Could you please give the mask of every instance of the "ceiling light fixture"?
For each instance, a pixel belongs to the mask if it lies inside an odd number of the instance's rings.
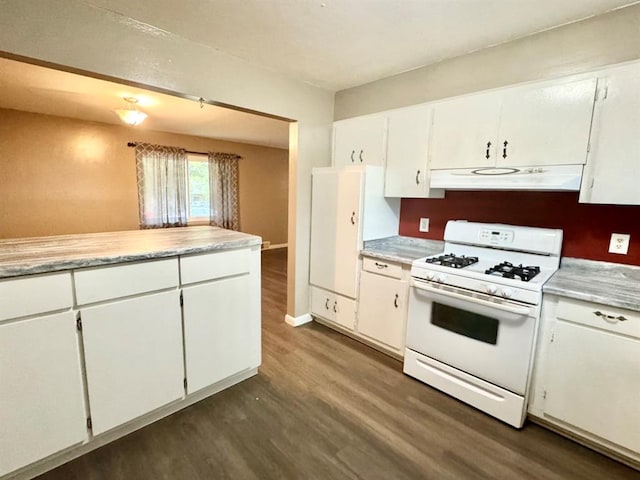
[[[134,126],[138,125],[143,122],[147,118],[147,114],[138,109],[138,99],[131,97],[126,97],[122,99],[125,100],[126,108],[120,109],[116,109],[115,112],[124,123],[130,126]]]

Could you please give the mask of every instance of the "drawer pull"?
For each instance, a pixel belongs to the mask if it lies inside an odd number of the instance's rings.
[[[362,163],[363,161],[363,150],[360,150],[359,157],[360,162]]]
[[[399,307],[398,303],[399,295],[397,294],[395,294],[394,303],[394,307],[397,308]]]
[[[625,321],[627,320],[627,318],[621,315],[620,316],[608,315],[600,311],[595,311],[594,314],[595,315],[602,318],[606,320],[610,320]]]
[[[325,304],[325,309],[329,310],[329,305],[328,307],[329,302],[329,298],[327,298]]]
[[[333,306],[333,310],[335,314],[336,313],[338,312],[337,307],[337,301],[335,301]]]
[[[350,157],[352,163],[355,163],[354,157],[355,151],[356,150],[352,150]]]
[[[417,172],[415,178],[416,185],[419,185],[420,183],[420,170],[417,170]]]
[[[387,264],[383,264],[378,262],[375,262],[375,264],[379,270],[380,269],[388,268],[388,266]]]

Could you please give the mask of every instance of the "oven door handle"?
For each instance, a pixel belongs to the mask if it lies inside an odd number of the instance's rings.
[[[516,307],[488,301],[469,296],[447,291],[437,288],[430,287],[429,285],[413,280],[412,282],[412,286],[420,290],[436,294],[461,300],[483,306],[494,308],[503,311],[519,315],[530,315],[530,307]]]

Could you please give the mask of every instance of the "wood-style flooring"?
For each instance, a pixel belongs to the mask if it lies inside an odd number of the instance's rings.
[[[257,376],[41,476],[41,480],[226,479],[242,480],[257,479],[537,479],[639,479],[640,473],[531,423],[518,431],[403,374],[401,363],[314,322],[294,329],[284,323],[286,292],[286,250],[271,250],[263,253],[263,363]]]

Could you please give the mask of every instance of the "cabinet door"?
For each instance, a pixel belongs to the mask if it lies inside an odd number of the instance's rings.
[[[178,291],[174,290],[82,309],[83,337],[90,409],[94,434],[99,434],[183,397],[184,364],[183,360],[181,316]]]
[[[504,96],[498,139],[497,166],[506,167],[584,164],[586,161],[596,84],[595,78],[571,83],[538,87],[519,88],[508,91]]]
[[[372,165],[385,166],[385,138],[386,120],[384,116],[373,116],[339,121],[334,124],[334,147],[333,166],[338,167],[352,165]]]
[[[334,304],[333,308],[335,313],[334,321],[344,327],[350,330],[354,330],[356,318],[356,302],[355,300],[336,295],[334,300]]]
[[[415,108],[405,109],[390,113],[388,117],[388,132],[385,180],[385,197],[411,197],[415,198],[426,197],[429,193],[428,170],[427,161],[431,116],[431,107],[426,106]]]
[[[214,282],[183,288],[183,304],[187,390],[189,394],[220,381],[232,375],[257,366],[254,361],[254,341],[259,338],[252,333],[260,329],[251,313],[251,283],[249,274],[221,279]]]
[[[430,169],[476,168],[491,167],[495,165],[496,143],[500,115],[501,99],[501,93],[495,92],[472,95],[435,104],[434,108],[431,143],[430,164]]]
[[[336,295],[315,287],[311,287],[311,314],[333,321],[335,321],[336,314],[335,310],[337,310]]]
[[[553,341],[550,345],[547,367],[546,398],[543,413],[636,452],[640,452],[640,432],[637,421],[640,416],[640,340],[626,337],[566,322],[558,321],[554,330]]]
[[[358,332],[396,350],[402,350],[404,346],[404,341],[406,324],[408,284],[407,282],[368,272],[362,272],[360,283],[359,310],[358,315]]]
[[[86,419],[77,335],[74,315],[71,311],[59,314],[34,318],[0,326],[0,375],[2,392],[0,396],[0,476],[8,473],[87,439]]]
[[[354,298],[356,293],[358,258],[360,243],[359,224],[361,209],[362,188],[364,175],[361,169],[350,169],[342,170],[329,168],[314,170],[313,176],[311,233],[310,284]]]
[[[600,94],[596,105],[591,140],[591,150],[586,168],[579,201],[589,203],[640,205],[640,188],[638,184],[640,172],[640,67],[635,65],[601,80]]]

